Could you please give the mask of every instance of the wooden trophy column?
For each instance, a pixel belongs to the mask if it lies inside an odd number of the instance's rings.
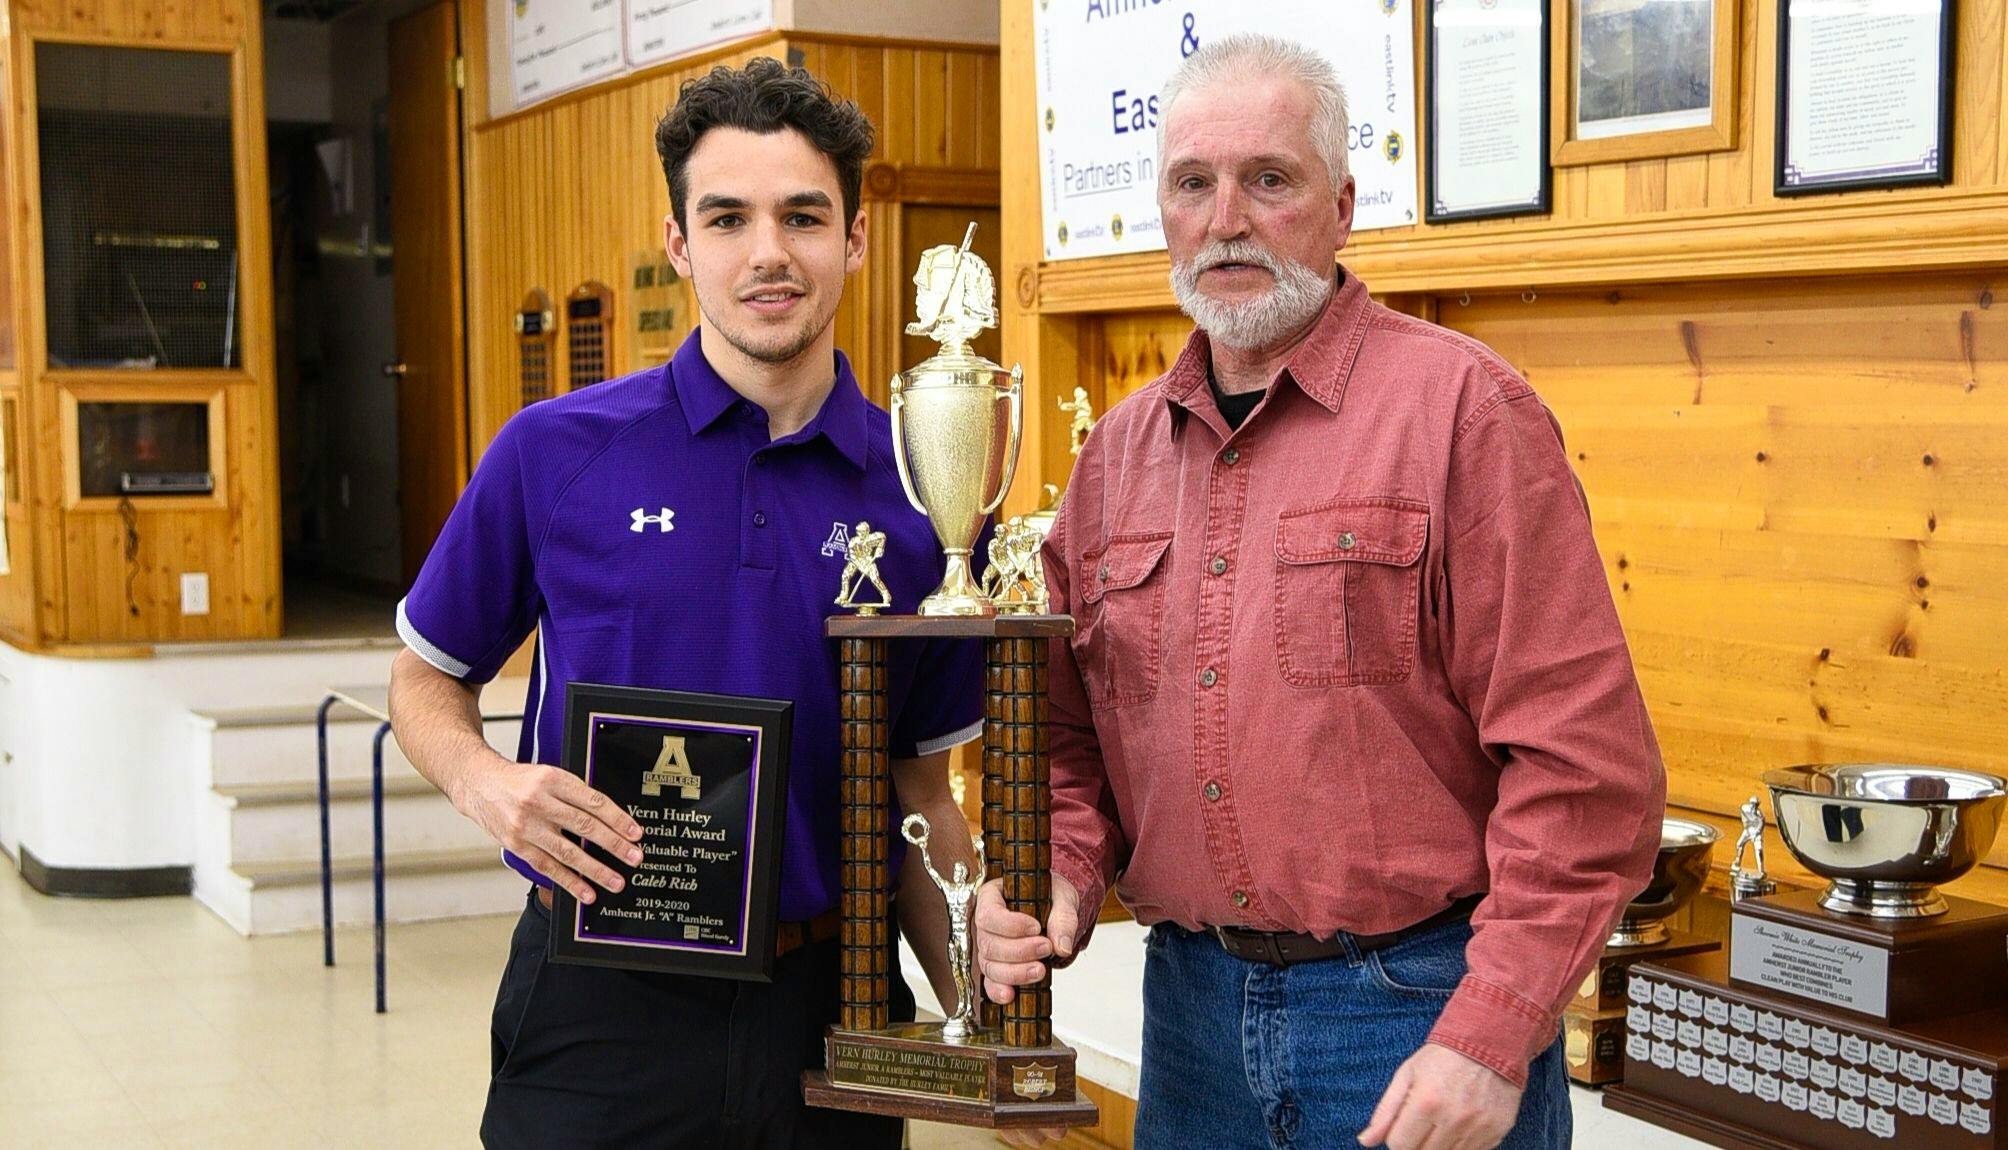
[[[1050,980],[1022,989],[1008,1008],[980,1002],[977,1033],[966,1041],[946,1041],[940,1023],[892,1023],[888,1015],[893,937],[888,856],[892,830],[885,675],[887,642],[931,638],[984,639],[986,702],[982,784],[985,855],[1010,907],[1044,921],[1050,905],[1050,809],[1046,731],[1046,643],[1072,634],[1073,620],[1064,616],[1001,615],[995,617],[833,616],[826,633],[839,640],[843,769],[841,781],[842,971],[840,1018],[826,1036],[826,1069],[804,1072],[804,1097],[814,1105],[987,1127],[1087,1125],[1096,1121],[1096,1107],[1080,1095],[1075,1080],[1075,1051],[1052,1038]]]

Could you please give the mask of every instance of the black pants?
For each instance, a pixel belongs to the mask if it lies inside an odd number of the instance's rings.
[[[549,916],[533,895],[516,927],[492,1018],[492,1080],[480,1132],[485,1147],[559,1148],[807,1150],[825,1148],[897,1150],[902,1140],[900,1120],[807,1107],[802,1100],[800,1073],[824,1064],[824,1028],[838,1017],[839,943],[811,943],[777,959],[772,984],[624,971],[547,962]],[[894,953],[891,1010],[894,1020],[911,1021],[915,1003],[899,972]]]

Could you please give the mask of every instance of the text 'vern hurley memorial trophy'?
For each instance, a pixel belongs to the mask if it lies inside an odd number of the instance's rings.
[[[983,1000],[971,961],[970,928],[975,893],[987,874],[1001,877],[1006,904],[1043,922],[1050,908],[1050,819],[1047,754],[1046,645],[1072,635],[1072,618],[1047,614],[1037,532],[1018,520],[999,526],[988,547],[989,569],[979,583],[970,565],[986,519],[1000,507],[1014,472],[1022,419],[1022,376],[972,353],[967,340],[996,322],[992,273],[969,248],[973,224],[960,247],[941,245],[924,252],[916,277],[918,319],[907,331],[936,339],[941,351],[891,381],[892,430],[898,469],[911,503],[927,514],[947,557],[945,579],[915,615],[881,615],[889,600],[876,576],[877,549],[867,544],[851,553],[837,603],[858,613],[828,618],[825,633],[841,641],[843,947],[840,1019],[826,1035],[826,1069],[804,1073],[804,1097],[814,1105],[989,1127],[1086,1125],[1096,1121],[1096,1107],[1079,1095],[1073,1050],[1052,1038],[1050,981],[1023,988],[1006,1008]],[[963,831],[909,818],[901,828],[949,902],[950,954],[958,993],[943,1022],[894,1024],[888,1019],[893,923],[889,911],[890,784],[886,701],[886,644],[946,637],[986,640],[982,832],[977,841],[975,873],[959,862],[943,875],[926,852],[933,835],[945,844]]]

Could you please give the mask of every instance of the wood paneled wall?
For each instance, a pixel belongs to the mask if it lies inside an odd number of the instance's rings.
[[[912,266],[902,238],[908,229],[929,230],[933,220],[908,216],[907,206],[945,205],[995,209],[1000,158],[997,54],[994,49],[776,32],[470,126],[468,148],[470,410],[476,454],[520,405],[513,313],[529,288],[542,287],[555,301],[581,282],[595,278],[615,287],[618,299],[613,368],[619,374],[649,363],[636,344],[631,302],[637,260],[661,260],[662,219],[669,211],[667,190],[654,149],[653,126],[686,79],[763,54],[801,64],[860,105],[879,130],[865,193],[871,232],[867,267],[850,282],[837,321],[837,345],[849,354],[868,393],[881,393],[898,360],[898,329]],[[687,283],[674,288],[676,326],[656,345],[674,348],[699,319]],[[470,89],[488,72],[485,61],[469,60]],[[476,51],[482,40],[463,23],[463,44]],[[479,4],[463,6],[463,21],[479,19]],[[478,97],[466,101],[471,114],[486,104]]]
[[[3,275],[10,279],[17,370],[0,372],[0,397],[16,397],[23,505],[7,512],[13,572],[0,578],[0,638],[33,648],[269,637],[280,631],[280,572],[269,224],[265,191],[265,123],[259,9],[251,0],[195,0],[173,4],[131,0],[78,4],[47,0],[9,0],[5,29],[6,153],[4,193],[12,234]],[[46,366],[34,80],[35,42],[42,39],[227,53],[232,59],[242,367],[217,371],[50,371]],[[140,501],[135,522],[139,539],[128,607],[127,527],[115,509],[65,505],[65,475],[76,459],[61,437],[63,396],[108,386],[177,399],[193,391],[221,391],[224,398],[224,474],[219,477],[220,500]],[[210,613],[185,617],[180,612],[180,574],[205,571],[210,579]]]
[[[1960,5],[1955,177],[1951,187],[1777,200],[1771,194],[1777,0],[1742,3],[1736,152],[1558,170],[1553,216],[1382,231],[1359,236],[1340,258],[1391,304],[1483,339],[1526,374],[1562,421],[1669,768],[1671,803],[1728,831],[1715,863],[1726,867],[1737,808],[1767,768],[1809,761],[1916,760],[2008,773],[2008,509],[2008,304],[2008,187],[2003,0]],[[1045,264],[1039,247],[1030,0],[1006,0],[1003,28],[1006,258],[1006,363],[1022,361],[1037,392],[1036,475],[1022,471],[1007,511],[1030,507],[1040,482],[1062,482],[1070,464],[1058,399],[1082,384],[1103,410],[1165,371],[1191,327],[1172,307],[1163,254]],[[2008,904],[2008,840],[1955,891]],[[1811,882],[1774,839],[1768,860],[1785,881]]]

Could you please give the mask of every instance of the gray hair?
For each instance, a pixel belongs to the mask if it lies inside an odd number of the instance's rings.
[[[1160,167],[1163,171],[1165,129],[1178,96],[1226,80],[1274,76],[1295,80],[1310,93],[1314,106],[1311,136],[1326,164],[1335,193],[1350,175],[1347,151],[1348,122],[1345,92],[1332,65],[1324,56],[1293,41],[1258,33],[1236,33],[1207,43],[1186,59],[1161,91],[1157,139]]]

